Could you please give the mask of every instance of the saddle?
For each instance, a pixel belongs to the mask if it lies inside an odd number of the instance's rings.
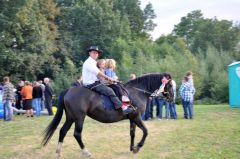
[[[122,97],[121,95],[120,97],[118,90],[115,89],[110,86],[112,85],[106,85],[111,88],[112,88],[112,89],[116,95],[122,103],[123,106],[126,107],[131,106],[131,102],[128,96],[128,91],[124,88],[123,84],[119,83],[117,83],[118,87],[119,88],[120,88],[123,93]],[[114,105],[111,100],[110,97],[106,96],[107,95],[102,94],[99,92],[95,91],[92,89],[88,87],[84,86],[86,88],[90,89],[90,90],[95,92],[99,94],[101,98],[102,103],[105,109],[115,109]]]

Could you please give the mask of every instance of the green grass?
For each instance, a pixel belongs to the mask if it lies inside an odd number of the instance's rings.
[[[131,158],[148,159],[221,159],[238,159],[240,155],[240,109],[232,109],[227,105],[196,105],[194,108],[195,118],[192,120],[186,120],[182,119],[182,110],[181,105],[177,107],[179,116],[178,120],[167,120],[157,121],[159,120],[146,121],[145,123],[149,131],[145,144],[138,154],[134,156],[129,150],[130,137],[129,134],[129,121],[125,120],[117,123],[109,124],[100,123],[89,118],[86,118],[83,133],[83,140],[88,150],[93,154],[93,158],[100,159],[127,159]],[[63,123],[61,123],[47,147],[41,148],[40,142],[42,138],[41,133],[53,118],[48,116],[29,118],[22,116],[16,116],[13,122],[4,122],[0,119],[0,159],[50,159],[55,158],[55,153],[59,130]],[[65,138],[62,150],[62,158],[69,159],[81,158],[80,149],[73,135],[74,124]],[[136,141],[139,141],[142,133],[138,128],[137,130]]]

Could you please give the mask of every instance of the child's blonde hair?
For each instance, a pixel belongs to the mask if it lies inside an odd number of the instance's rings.
[[[106,62],[106,68],[108,68],[115,69],[116,67],[116,61],[113,59],[108,59]]]
[[[97,62],[97,67],[100,68],[100,65],[105,62],[107,61],[104,59],[99,59]]]

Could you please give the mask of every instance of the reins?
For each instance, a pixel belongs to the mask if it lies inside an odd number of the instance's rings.
[[[145,94],[149,94],[151,97],[152,93],[150,92],[145,90],[135,87],[123,84],[126,85],[124,86],[130,87],[134,89],[144,93]]]

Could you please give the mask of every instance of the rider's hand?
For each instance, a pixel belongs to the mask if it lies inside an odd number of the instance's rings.
[[[118,82],[118,80],[114,78],[109,77],[110,82],[114,84]]]
[[[108,77],[107,80],[109,80],[111,82],[115,82],[115,79],[110,77]]]

